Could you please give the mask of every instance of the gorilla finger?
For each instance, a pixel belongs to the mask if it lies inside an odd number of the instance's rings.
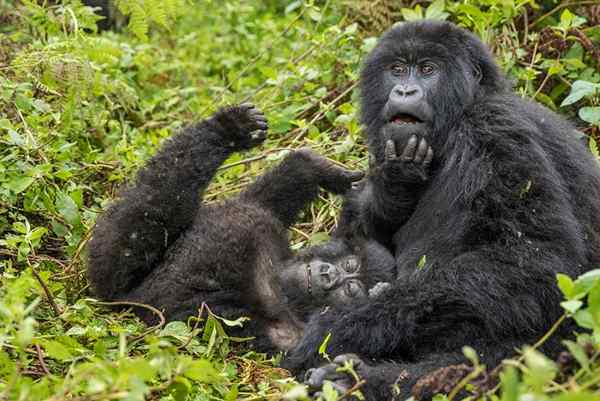
[[[393,140],[387,140],[385,146],[384,152],[384,156],[385,160],[391,160],[396,158],[397,157],[396,148],[395,144]]]
[[[259,130],[252,132],[250,136],[252,141],[255,142],[262,142],[266,139],[267,135],[267,132],[264,130]]]
[[[328,364],[317,368],[315,368],[311,375],[305,380],[305,384],[307,384],[310,388],[317,389],[322,387],[324,380],[331,380],[340,376],[335,370],[339,367],[334,364]]]
[[[259,120],[255,121],[255,125],[260,129],[262,130],[266,130],[268,127],[268,123],[266,121],[262,121]]]
[[[346,176],[350,181],[355,182],[359,182],[363,177],[364,179],[365,173],[361,171],[348,171],[346,172]]]
[[[428,151],[429,147],[425,138],[422,138],[419,144],[415,154],[414,159],[413,158],[414,163],[421,163],[424,159],[425,158]]]
[[[355,354],[351,353],[347,353],[349,354],[343,354],[339,355],[333,359],[333,363],[335,364],[342,365],[348,361],[352,361],[355,367],[357,364],[362,362],[360,358]],[[382,283],[377,283],[380,284]]]
[[[338,396],[344,395],[351,387],[350,381],[346,381],[343,383],[336,382],[330,381],[333,388],[338,394]]]
[[[246,110],[255,109],[256,106],[252,103],[248,102],[245,102],[240,104],[239,103],[238,107],[243,110]]]
[[[416,135],[412,135],[409,140],[400,157],[402,161],[409,162],[413,160],[414,159],[415,151],[417,147],[418,141],[418,139]]]
[[[429,147],[427,151],[427,153],[423,162],[423,167],[427,168],[431,164],[433,157],[434,153],[431,147]]]

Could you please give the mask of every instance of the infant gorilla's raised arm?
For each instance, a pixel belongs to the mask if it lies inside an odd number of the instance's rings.
[[[227,318],[252,317],[251,321],[232,334],[238,336],[256,336],[256,347],[262,350],[285,349],[297,342],[307,316],[324,305],[341,304],[363,299],[375,282],[393,280],[394,261],[391,255],[385,256],[367,244],[351,248],[339,240],[312,248],[296,259],[288,246],[287,229],[306,205],[317,197],[320,188],[337,193],[345,192],[362,174],[344,169],[307,149],[290,152],[279,165],[261,176],[237,197],[211,204],[200,203],[201,195],[224,160],[235,151],[249,148],[262,142],[266,136],[267,123],[264,115],[252,105],[245,104],[219,110],[214,116],[184,130],[168,141],[140,172],[134,185],[125,191],[97,222],[90,245],[88,276],[95,294],[104,299],[134,301],[152,305],[161,310],[169,321],[194,316],[204,301],[217,314]],[[157,318],[146,309],[136,308],[135,312],[151,324]],[[381,266],[380,272],[368,273],[370,266]]]

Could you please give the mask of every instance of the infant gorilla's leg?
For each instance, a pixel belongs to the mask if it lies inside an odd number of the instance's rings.
[[[120,194],[120,198],[98,219],[89,248],[89,258],[88,277],[97,296],[106,299],[124,299],[158,264],[171,244],[190,226],[197,210],[201,194],[213,177],[216,170],[232,152],[249,148],[263,141],[266,135],[267,124],[264,115],[249,103],[222,109],[208,119],[187,128],[166,142],[161,149],[139,172],[135,184]]]
[[[307,148],[291,152],[279,165],[260,177],[245,191],[239,196],[242,200],[256,203],[273,213],[286,227],[294,223],[298,214],[308,203],[316,198],[318,194],[319,187],[334,193],[342,193],[350,189],[353,182],[363,177],[363,172],[350,171],[335,165],[334,163]]]

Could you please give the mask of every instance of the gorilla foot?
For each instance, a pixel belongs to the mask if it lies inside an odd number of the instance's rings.
[[[266,138],[268,126],[268,122],[262,111],[256,108],[256,106],[250,103],[243,103],[239,105],[229,106],[221,109],[214,114],[213,121],[219,126],[221,135],[227,142],[227,146],[236,150],[249,149],[263,142]]]
[[[309,392],[312,399],[317,399],[323,395],[323,387],[326,382],[330,383],[334,390],[336,390],[339,396],[345,395],[344,399],[351,400],[358,400],[358,398],[353,396],[348,393],[354,390],[359,390],[360,385],[365,382],[358,381],[352,373],[353,370],[360,378],[367,376],[368,367],[356,354],[344,354],[338,356],[330,363],[317,368],[310,369],[306,372],[304,382],[309,388]]]

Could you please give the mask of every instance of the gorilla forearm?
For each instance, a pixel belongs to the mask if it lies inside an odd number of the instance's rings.
[[[264,208],[272,213],[287,227],[295,222],[300,211],[316,198],[319,192],[319,187],[334,193],[342,193],[350,189],[351,183],[361,177],[363,173],[346,171],[308,149],[302,149],[290,153],[285,158],[282,163],[258,178],[251,186],[240,195],[241,200],[259,204]]]

